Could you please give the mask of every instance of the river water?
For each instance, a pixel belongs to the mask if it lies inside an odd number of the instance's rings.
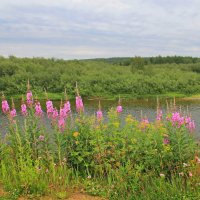
[[[137,118],[138,119],[140,119],[142,114],[143,118],[145,115],[150,121],[154,121],[156,116],[157,103],[156,99],[126,100],[122,100],[123,111],[120,117],[125,118],[126,114],[131,114]],[[181,111],[184,114],[189,113],[195,121],[196,123],[196,130],[195,135],[199,140],[200,138],[200,100],[190,100],[176,99],[176,109]],[[93,114],[97,111],[99,102],[99,100],[91,99],[84,99],[85,110],[86,114]],[[106,112],[112,107],[116,107],[117,105],[117,101],[111,100],[101,100],[101,107],[103,111],[105,117],[106,119]],[[6,123],[7,119],[6,118],[1,112],[0,115],[0,133],[4,132],[5,134],[6,130]],[[164,114],[167,110],[167,106],[166,99],[162,99],[164,100],[159,100],[159,105],[162,110]],[[173,99],[168,99],[167,101],[169,106],[168,107],[172,106],[174,104]],[[17,110],[21,109],[20,108],[20,101],[16,101],[15,104]],[[60,102],[61,101],[55,101],[53,102],[55,107],[59,108]],[[74,101],[71,101],[71,106],[73,111],[75,111],[75,105]],[[40,101],[43,108],[45,108],[45,101]]]

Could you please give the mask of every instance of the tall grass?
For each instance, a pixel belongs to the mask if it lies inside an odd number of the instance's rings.
[[[81,96],[77,102],[78,107],[76,116],[72,114],[70,107],[64,118],[61,110],[65,108],[65,104],[61,106],[60,112],[53,118],[53,112],[50,101],[47,104],[47,111],[51,127],[45,125],[44,117],[47,115],[43,112],[38,116],[38,101],[33,102],[28,99],[27,106],[27,113],[23,114],[23,123],[12,113],[14,106],[5,111],[9,121],[9,130],[5,136],[1,138],[0,155],[0,180],[5,188],[10,194],[9,198],[14,199],[21,195],[26,195],[35,197],[45,195],[51,195],[60,198],[65,198],[68,196],[67,191],[77,188],[93,195],[97,195],[110,199],[125,199],[129,200],[140,199],[198,199],[200,196],[200,191],[199,164],[200,164],[198,143],[193,137],[194,125],[190,117],[184,116],[180,113],[174,111],[164,116],[159,112],[155,122],[149,123],[146,118],[139,121],[129,114],[123,123],[120,117],[119,106],[117,110],[112,108],[108,113],[108,120],[104,121],[102,117],[85,115],[83,106],[80,102]],[[64,121],[60,122],[62,116]]]

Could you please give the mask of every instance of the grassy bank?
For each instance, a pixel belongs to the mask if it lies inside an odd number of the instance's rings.
[[[101,114],[88,116],[84,115],[84,108],[80,103],[77,103],[77,115],[72,115],[63,104],[62,111],[55,116],[52,103],[48,101],[48,121],[44,120],[44,114],[41,110],[40,104],[37,102],[36,107],[29,103],[29,107],[24,114],[23,118],[19,121],[12,109],[11,111],[4,109],[4,113],[8,118],[8,131],[6,137],[1,137],[0,144],[0,182],[6,192],[2,198],[11,200],[17,199],[21,196],[34,199],[47,196],[56,199],[66,199],[77,190],[81,192],[111,200],[143,200],[200,199],[200,190],[199,186],[200,178],[200,170],[199,147],[193,135],[194,127],[194,122],[190,117],[174,111],[175,107],[170,109],[165,117],[160,110],[154,122],[150,123],[146,117],[138,121],[131,115],[126,116],[124,123],[120,116],[121,110],[111,109],[108,113],[108,120],[104,120]]]
[[[121,100],[122,99],[126,99],[128,100],[135,99],[146,99],[148,98],[155,99],[158,97],[159,99],[172,98],[179,98],[187,100],[198,99],[200,99],[200,94],[190,95],[183,94],[179,93],[165,93],[167,94],[141,95],[122,94],[116,95],[102,95],[88,96],[84,98],[91,99],[97,99],[114,100],[118,100],[120,95]],[[62,93],[48,93],[48,98],[52,100],[58,100],[65,99],[65,95],[64,92]],[[36,93],[36,92],[32,94],[40,100],[45,100],[46,98],[46,94],[44,93]],[[5,96],[9,99],[13,98],[14,99],[20,100],[22,97],[23,96],[25,99],[25,96],[23,95],[10,95]],[[68,98],[72,100],[75,98],[74,95],[68,95]]]

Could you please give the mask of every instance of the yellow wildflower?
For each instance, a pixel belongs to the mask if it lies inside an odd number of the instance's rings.
[[[79,143],[79,141],[75,141],[75,144],[78,145]]]
[[[132,115],[128,115],[125,120],[127,124],[128,123],[133,123],[134,121],[134,119]]]
[[[73,135],[74,137],[78,137],[79,135],[79,133],[78,132],[74,132]]]

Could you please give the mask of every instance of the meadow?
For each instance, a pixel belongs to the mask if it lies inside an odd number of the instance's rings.
[[[6,96],[2,95],[2,111],[7,118],[8,131],[6,135],[1,137],[0,146],[0,183],[6,193],[0,199],[17,199],[23,196],[30,199],[43,199],[45,196],[54,199],[67,199],[75,190],[105,199],[121,200],[151,200],[186,199],[191,200],[200,199],[200,169],[199,146],[198,142],[193,135],[195,131],[195,123],[191,116],[177,111],[175,105],[169,107],[166,116],[157,105],[157,116],[154,122],[149,122],[148,118],[144,117],[137,121],[132,115],[127,115],[123,124],[120,117],[123,111],[123,105],[119,98],[118,105],[113,105],[108,114],[108,119],[105,121],[101,107],[101,102],[99,102],[99,108],[95,115],[85,115],[84,110],[84,103],[80,95],[78,88],[76,86],[76,111],[71,110],[70,102],[65,92],[65,98],[61,103],[59,109],[55,108],[47,93],[46,94],[46,108],[42,108],[37,97],[33,98],[33,94],[28,83],[26,99],[22,99],[21,107],[21,111],[17,112],[13,101],[12,105],[8,104]],[[48,117],[49,122],[48,127],[43,117]]]

